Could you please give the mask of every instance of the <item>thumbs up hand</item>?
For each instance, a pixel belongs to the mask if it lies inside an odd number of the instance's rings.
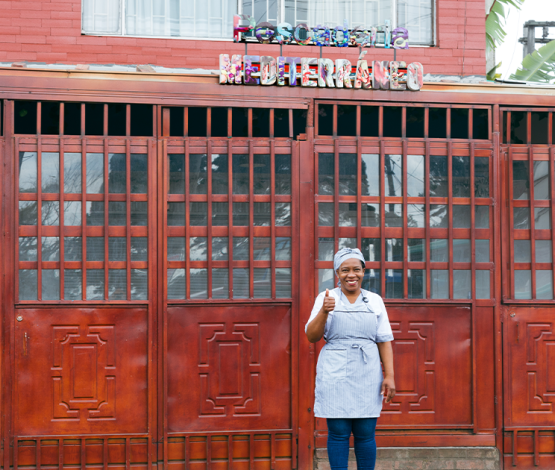
[[[326,289],[326,293],[324,298],[323,307],[324,313],[327,314],[334,310],[335,306],[335,298],[332,296],[330,296],[329,289]]]

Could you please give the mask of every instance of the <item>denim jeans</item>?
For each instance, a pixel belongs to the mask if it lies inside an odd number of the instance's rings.
[[[375,431],[377,418],[343,419],[335,419],[327,418],[328,434],[327,448],[331,470],[347,470],[348,466],[349,442],[351,432],[354,436],[354,447],[358,470],[374,470],[376,459],[376,452]]]

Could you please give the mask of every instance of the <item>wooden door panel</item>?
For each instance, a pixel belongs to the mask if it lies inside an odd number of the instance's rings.
[[[46,435],[128,433],[147,433],[147,310],[140,308],[101,308],[59,309],[47,308],[18,310],[17,314],[21,321],[16,321],[15,338],[16,373],[16,435]]]
[[[168,308],[168,432],[183,432],[227,430],[290,429],[292,425],[291,412],[291,311],[290,305],[256,305],[252,305],[175,307]]]

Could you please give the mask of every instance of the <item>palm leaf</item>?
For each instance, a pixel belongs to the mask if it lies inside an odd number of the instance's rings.
[[[506,33],[504,29],[505,19],[507,8],[511,6],[516,8],[519,11],[525,0],[495,0],[489,12],[486,16],[486,39],[488,47],[493,48],[502,43],[506,37]]]
[[[502,63],[503,62],[499,62],[498,64],[494,66],[491,70],[487,72],[487,80],[493,81],[496,79],[501,78],[502,73],[497,73],[498,68],[501,67]]]
[[[555,40],[553,40],[532,53],[527,55],[523,60],[522,64],[510,78],[514,80],[531,81],[549,83],[555,80]]]

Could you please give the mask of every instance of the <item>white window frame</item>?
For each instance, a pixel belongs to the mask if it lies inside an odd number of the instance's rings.
[[[132,37],[141,38],[190,40],[217,41],[223,41],[232,42],[234,38],[216,38],[193,36],[164,36],[127,34],[125,21],[126,15],[126,0],[117,0],[120,4],[120,12],[119,32],[111,33],[85,31],[83,27],[84,22],[83,19],[84,12],[83,3],[86,0],[81,0],[82,5],[81,32],[82,35],[97,36]],[[436,25],[437,17],[437,0],[432,0],[432,19],[431,23],[432,31],[432,42],[429,44],[411,44],[409,30],[409,43],[410,47],[434,47],[437,43],[437,29]],[[285,17],[285,0],[277,0],[277,12],[278,16],[276,25],[283,21]],[[391,25],[392,30],[397,27],[397,4],[398,0],[390,0],[392,3],[391,10],[392,12]],[[237,10],[238,14],[248,13],[243,11],[243,0],[237,0]],[[375,25],[364,25],[364,27],[377,26]],[[307,25],[311,28],[317,25]],[[298,20],[299,23],[304,20]],[[351,27],[357,25],[348,25]]]

